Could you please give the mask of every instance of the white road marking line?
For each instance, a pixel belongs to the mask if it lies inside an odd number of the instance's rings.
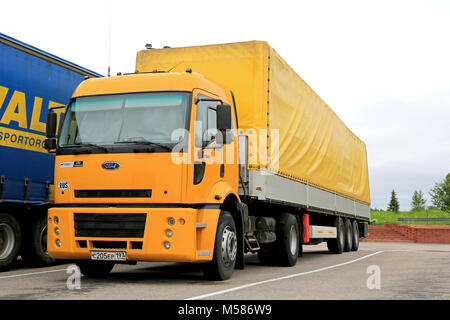
[[[67,271],[67,269],[58,269],[56,270],[50,270],[46,271],[36,272],[21,274],[5,276],[0,276],[0,279],[14,278],[17,277],[26,276],[42,274],[57,272]]]
[[[184,300],[197,300],[210,297],[227,293],[247,288],[263,284],[292,278],[310,274],[323,271],[342,266],[363,260],[372,256],[373,256],[381,253],[385,251],[377,251],[377,252],[346,262],[334,265],[313,270],[305,272],[298,273],[276,278],[266,280],[258,282],[248,284],[232,288],[211,293],[189,298]]]

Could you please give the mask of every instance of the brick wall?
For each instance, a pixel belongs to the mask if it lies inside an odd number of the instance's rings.
[[[450,243],[450,225],[408,225],[386,224],[379,226],[369,226],[369,237],[361,240],[365,241],[408,241],[426,243]]]

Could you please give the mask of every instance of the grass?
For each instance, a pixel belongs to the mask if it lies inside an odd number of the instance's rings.
[[[426,210],[417,210],[413,211],[401,211],[397,213],[393,212],[385,211],[371,211],[371,220],[376,220],[372,225],[382,225],[388,223],[408,224],[413,225],[427,225],[427,222],[423,221],[416,221],[400,222],[396,219],[401,218],[427,218]],[[450,219],[450,213],[438,210],[430,209],[428,211],[428,218],[445,218]],[[450,225],[450,222],[429,222],[428,221],[428,225]]]

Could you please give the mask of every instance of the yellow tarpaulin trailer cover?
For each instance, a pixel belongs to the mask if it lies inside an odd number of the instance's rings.
[[[141,72],[162,71],[183,72],[188,68],[233,91],[236,103],[239,127],[250,135],[257,132],[259,150],[253,153],[250,148],[249,169],[263,169],[290,179],[299,181],[358,201],[370,205],[370,199],[366,147],[363,141],[356,137],[333,111],[296,73],[276,52],[267,42],[253,41],[248,42],[190,47],[144,50],[137,52],[136,71]]]

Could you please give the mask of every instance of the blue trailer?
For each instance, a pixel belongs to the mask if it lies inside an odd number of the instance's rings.
[[[46,252],[47,209],[53,202],[53,184],[54,156],[47,153],[43,146],[45,138],[46,118],[49,108],[66,105],[77,85],[87,77],[101,77],[101,75],[19,41],[0,33],[0,270],[8,267],[20,255],[22,259],[34,263],[49,264],[54,261]],[[60,122],[65,108],[54,109],[58,114]]]

